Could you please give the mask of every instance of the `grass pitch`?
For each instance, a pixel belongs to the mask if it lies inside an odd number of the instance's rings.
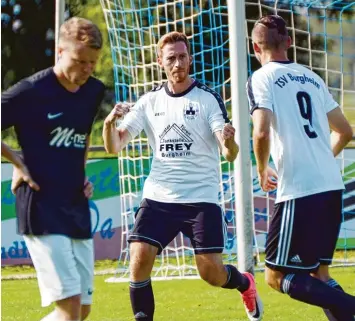
[[[153,282],[156,306],[155,321],[230,321],[247,320],[239,295],[237,291],[211,287],[200,280],[174,280],[172,281],[157,281]],[[41,308],[37,280],[2,280],[2,321],[28,320],[38,321],[51,311],[53,307]],[[87,321],[133,321],[129,298],[128,283],[106,283],[107,276],[96,276],[93,309]],[[264,321],[327,321],[321,309],[297,302],[284,295],[277,293],[266,286],[263,280],[263,273],[258,272],[256,276],[259,292],[263,300],[265,310]],[[344,288],[349,293],[355,296],[355,267],[332,269],[332,275]]]

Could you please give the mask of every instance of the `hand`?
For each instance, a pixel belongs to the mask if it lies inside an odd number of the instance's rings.
[[[15,195],[17,190],[19,187],[23,182],[27,183],[30,187],[36,191],[39,191],[40,189],[39,185],[34,181],[29,173],[28,169],[24,166],[20,167],[16,167],[14,166],[11,186],[11,190],[14,195]]]
[[[227,140],[234,139],[235,132],[235,128],[229,123],[228,123],[224,125],[224,127],[222,131],[222,136],[224,140]]]
[[[269,167],[268,167],[261,171],[258,170],[258,175],[259,183],[261,187],[264,192],[268,192],[273,190],[277,188],[277,182],[278,176],[276,172],[276,171]]]
[[[89,199],[90,198],[93,196],[94,188],[93,184],[89,181],[87,177],[85,178],[84,187],[84,193],[85,197]]]
[[[106,116],[105,122],[110,124],[114,124],[117,119],[121,119],[123,117],[128,113],[133,104],[128,103],[124,102],[123,103],[119,103],[115,105],[115,106],[107,117]]]

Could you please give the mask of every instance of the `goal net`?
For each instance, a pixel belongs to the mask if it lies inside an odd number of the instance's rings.
[[[219,93],[223,98],[231,117],[231,98],[229,44],[228,27],[228,13],[227,0],[100,0],[103,8],[108,30],[114,67],[116,101],[134,102],[146,92],[165,81],[165,75],[156,62],[156,45],[160,37],[166,33],[175,30],[183,32],[188,36],[194,58],[191,75]],[[293,42],[289,51],[290,59],[307,66],[322,76],[351,122],[355,127],[355,112],[352,108],[355,104],[355,59],[354,2],[343,1],[259,1],[245,1],[247,33],[244,37],[249,40],[247,59],[245,66],[250,74],[259,67],[251,48],[250,33],[254,22],[264,14],[278,14],[284,17],[290,27],[289,32]],[[120,206],[121,222],[121,249],[116,280],[126,277],[129,270],[129,254],[127,237],[134,224],[134,214],[141,200],[143,184],[150,170],[152,153],[147,143],[146,135],[143,133],[127,146],[119,156]],[[338,158],[346,185],[343,221],[334,264],[355,264],[355,155],[355,151],[349,148]],[[186,237],[180,234],[162,253],[158,258],[153,273],[153,277],[195,277],[197,273],[192,247]],[[237,264],[237,245],[233,165],[221,158],[220,167],[221,180],[219,198],[228,225],[224,255],[225,262]],[[253,170],[253,189],[255,226],[253,246],[256,268],[262,268],[264,247],[275,194],[271,193],[267,195],[261,191]],[[254,157],[252,153],[253,165],[255,166]]]

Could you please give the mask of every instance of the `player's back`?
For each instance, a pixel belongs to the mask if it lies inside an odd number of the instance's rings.
[[[262,97],[252,97],[258,101],[258,107],[269,107],[273,112],[271,131],[271,154],[279,175],[279,180],[277,196],[277,201],[283,201],[326,191],[342,189],[343,185],[341,174],[331,149],[330,140],[330,131],[327,114],[338,105],[333,99],[322,79],[312,71],[296,63],[288,62],[284,63],[278,62],[270,62],[253,74],[249,81],[249,89],[264,87],[263,93],[268,92]],[[259,90],[254,90],[258,95]]]

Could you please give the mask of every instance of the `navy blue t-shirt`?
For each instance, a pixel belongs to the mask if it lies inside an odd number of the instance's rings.
[[[105,88],[102,82],[92,77],[75,93],[67,91],[59,82],[54,73],[53,67],[39,72],[21,81],[2,94],[1,120],[2,130],[14,126],[17,137],[22,150],[24,161],[32,177],[40,187],[40,191],[36,192],[24,183],[19,188],[16,193],[16,209],[19,234],[29,235],[61,234],[74,238],[83,239],[91,237],[91,221],[88,201],[83,193],[85,176],[85,155],[87,139],[91,132],[93,122],[103,97]]]

